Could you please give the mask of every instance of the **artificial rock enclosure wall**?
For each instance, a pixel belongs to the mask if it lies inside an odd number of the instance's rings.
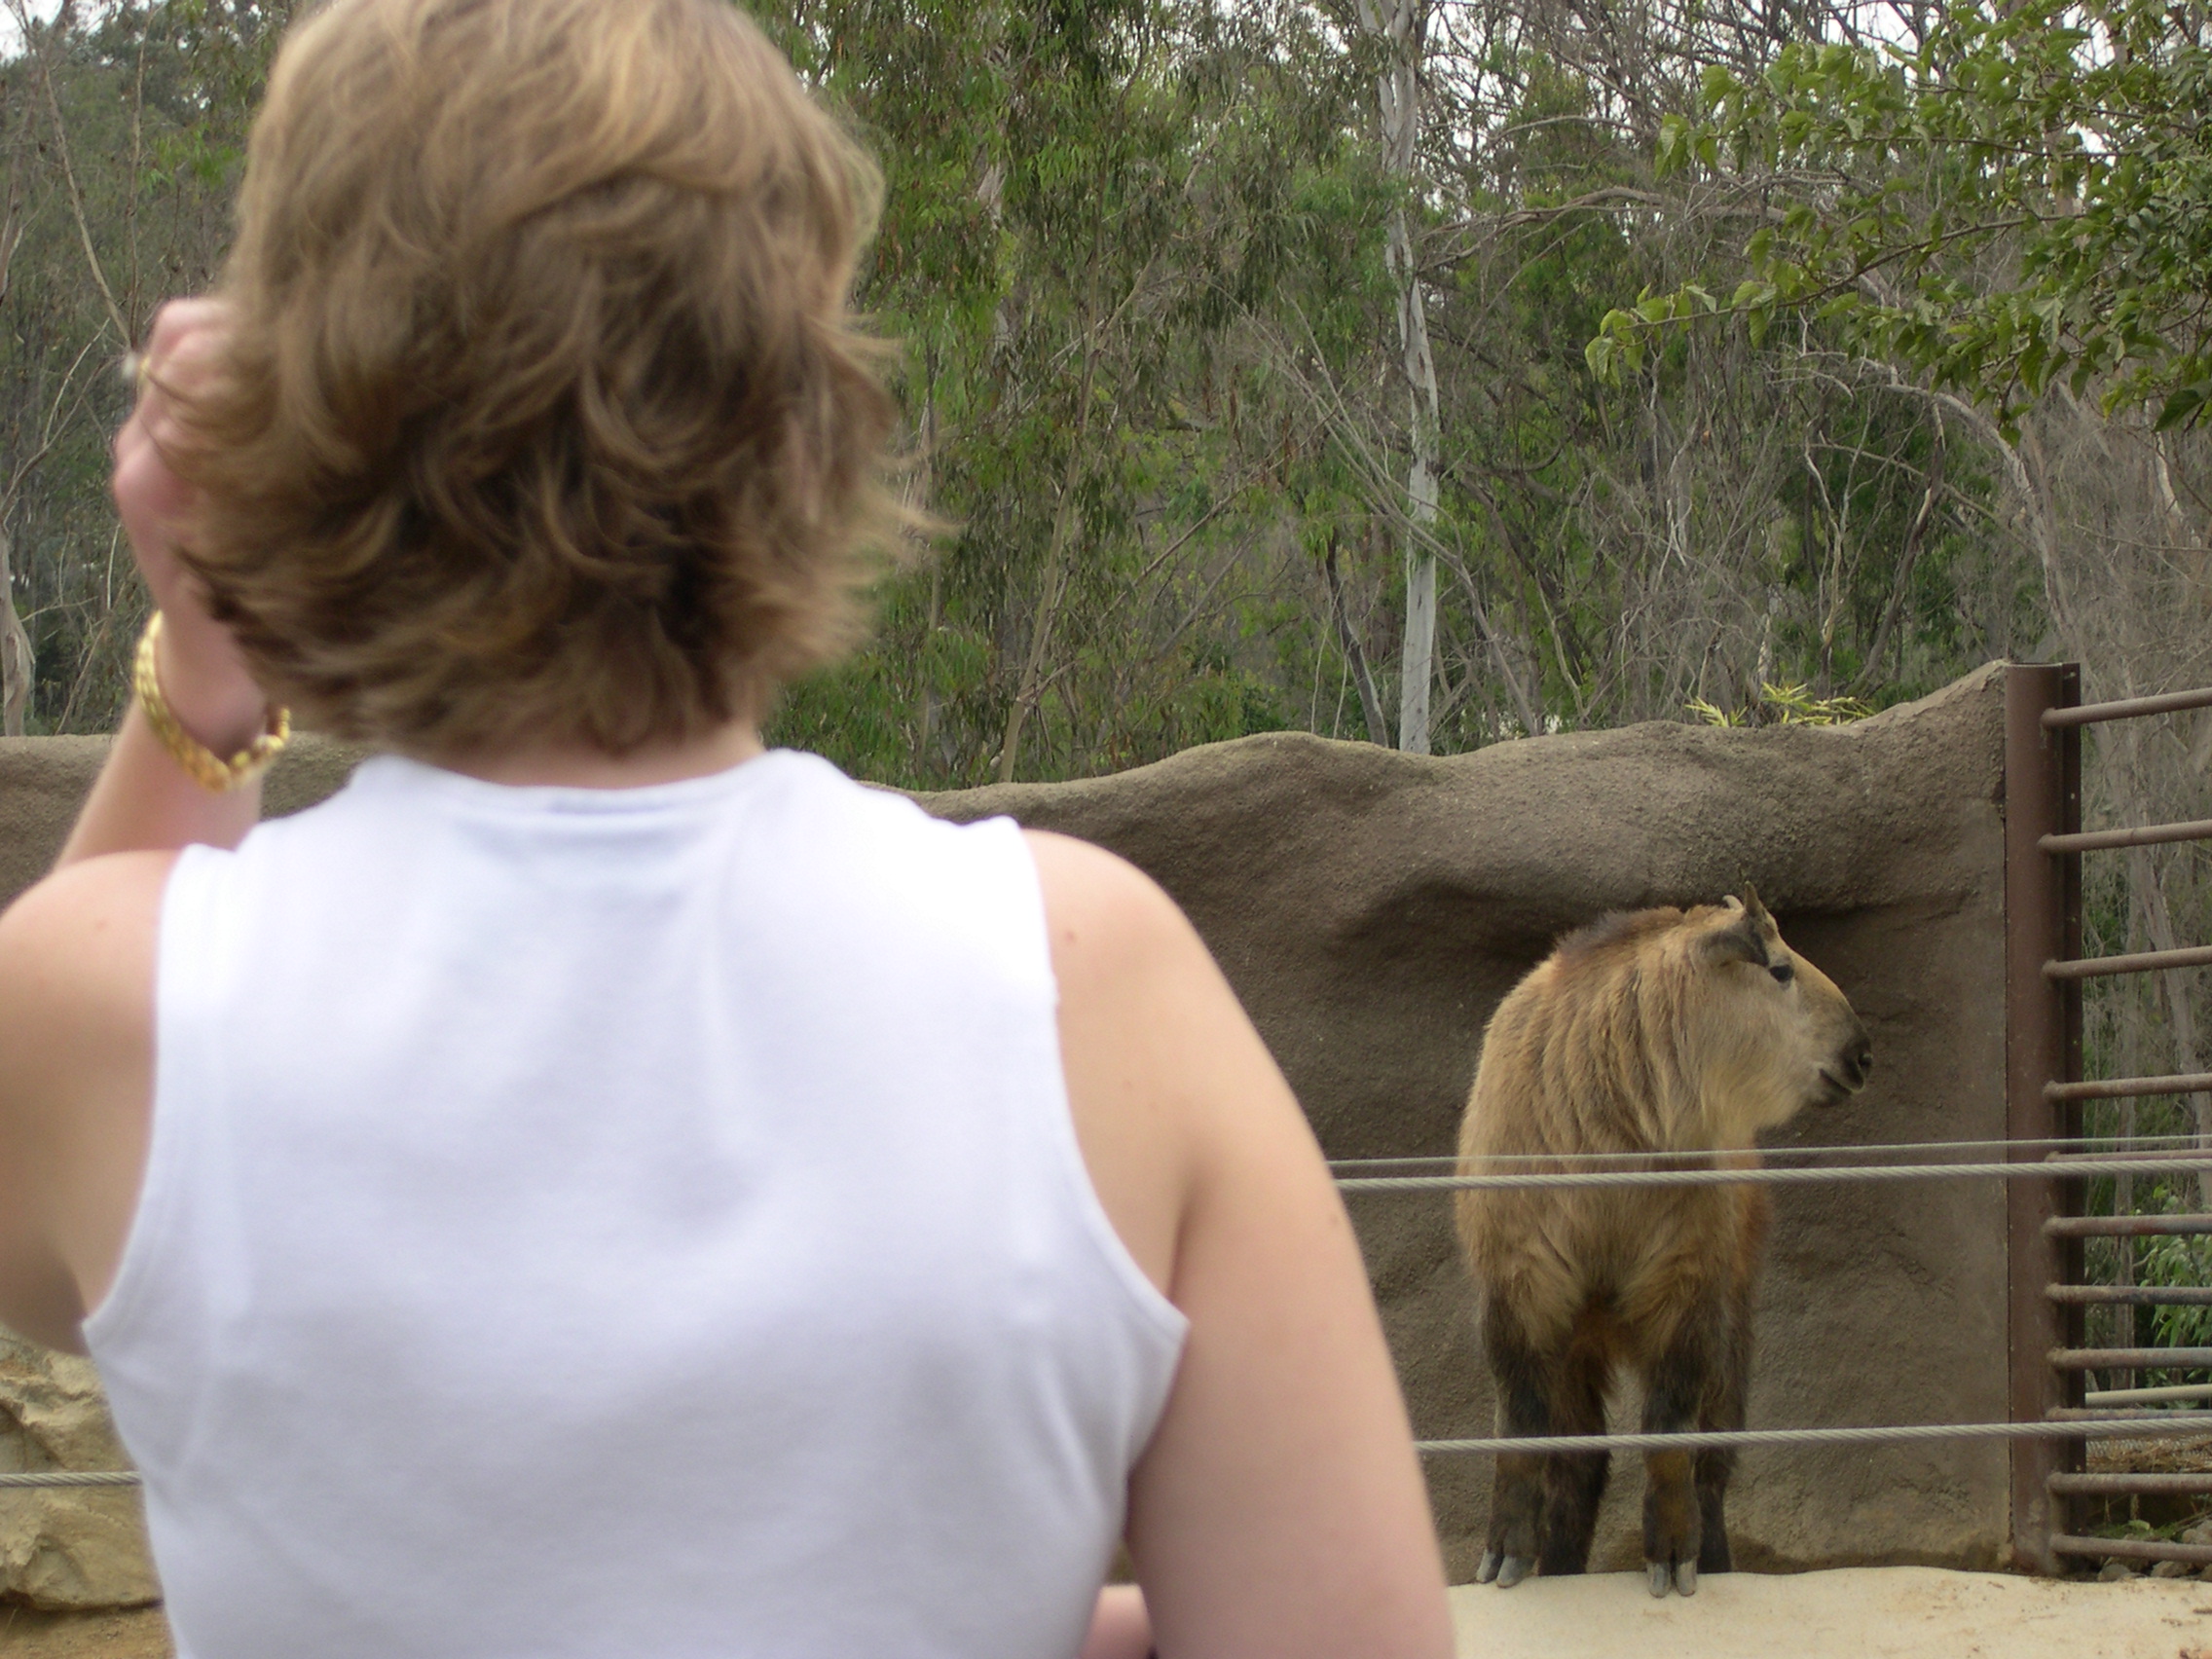
[[[1100,842],[1153,873],[1193,916],[1288,1076],[1332,1159],[1449,1155],[1489,1011],[1558,935],[1609,909],[1710,901],[1753,881],[1793,944],[1842,985],[1864,1018],[1877,1051],[1873,1083],[1853,1102],[1800,1119],[1771,1142],[1831,1145],[2003,1136],[2002,672],[1989,668],[1930,698],[1845,727],[1738,731],[1662,724],[1526,740],[1438,759],[1288,734],[1209,746],[1129,773],[1072,784],[1001,786],[924,798],[931,810],[961,821],[998,813]],[[1750,1421],[1756,1426],[1989,1420],[2005,1416],[2005,1213],[1995,1182],[1784,1186],[1763,1287]],[[1998,1444],[1756,1451],[1744,1457],[1731,1513],[1739,1566],[1756,1569],[1905,1561],[1983,1568],[2004,1560],[2008,1456]],[[1489,1434],[1492,1405],[1443,1195],[1354,1197],[1351,1204],[1420,1438]],[[111,1493],[0,1492],[0,1595],[55,1605],[117,1604],[151,1594]],[[82,1364],[0,1345],[0,1468],[104,1465],[112,1456]],[[97,739],[0,742],[0,901],[48,865],[104,750]],[[1488,1502],[1488,1458],[1433,1459],[1429,1479],[1454,1580],[1471,1577]],[[292,810],[337,787],[350,756],[304,743],[272,779],[271,810]],[[1595,1567],[1635,1565],[1641,1471],[1621,1459]]]

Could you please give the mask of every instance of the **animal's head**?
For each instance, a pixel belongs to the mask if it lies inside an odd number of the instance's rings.
[[[1687,955],[1691,976],[1685,1011],[1707,1107],[1732,1121],[1711,1125],[1729,1140],[1779,1124],[1806,1107],[1831,1105],[1862,1089],[1871,1069],[1872,1051],[1865,1029],[1845,995],[1819,968],[1789,948],[1755,892],[1747,884],[1742,898],[1691,912]]]

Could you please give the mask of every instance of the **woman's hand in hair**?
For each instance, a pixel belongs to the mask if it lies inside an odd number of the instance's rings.
[[[221,755],[242,746],[263,729],[268,699],[254,682],[229,632],[210,616],[204,587],[178,556],[178,539],[195,504],[192,490],[173,470],[169,461],[186,437],[178,407],[214,371],[229,323],[229,310],[217,299],[186,299],[163,306],[137,362],[138,397],[133,411],[115,440],[112,493],[142,577],[164,619],[158,667],[164,692],[186,730]]]

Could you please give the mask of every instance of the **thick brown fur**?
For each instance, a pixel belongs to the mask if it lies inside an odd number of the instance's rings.
[[[1871,1056],[1864,1030],[1847,999],[1817,968],[1788,949],[1754,892],[1739,903],[1611,915],[1568,937],[1502,1001],[1489,1026],[1458,1146],[1464,1174],[1590,1168],[1589,1154],[1663,1152],[1711,1155],[1668,1164],[1755,1166],[1755,1135],[1810,1105],[1832,1103],[1862,1087]],[[1619,1370],[1634,1369],[1645,1382],[1644,1430],[1736,1429],[1744,1425],[1753,1295],[1770,1213],[1763,1188],[1723,1186],[1477,1189],[1457,1195],[1457,1227],[1478,1290],[1484,1344],[1495,1383],[1502,1435],[1604,1433],[1606,1396]],[[1530,1569],[1566,1574],[1584,1570],[1609,1463],[1603,1453],[1498,1457],[1488,1546],[1479,1577],[1510,1585]],[[1731,1567],[1723,1505],[1733,1458],[1712,1452],[1649,1455],[1643,1540],[1654,1594],[1694,1591],[1697,1573]]]

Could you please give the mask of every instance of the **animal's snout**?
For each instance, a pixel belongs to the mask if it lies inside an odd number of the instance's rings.
[[[1843,1082],[1854,1091],[1863,1088],[1870,1074],[1873,1058],[1871,1044],[1862,1030],[1844,1046],[1838,1057],[1838,1067]]]

